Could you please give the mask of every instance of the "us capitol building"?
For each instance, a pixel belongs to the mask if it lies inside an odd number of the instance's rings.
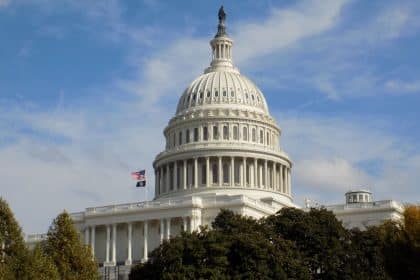
[[[234,66],[232,58],[233,40],[228,36],[225,26],[225,14],[222,7],[219,12],[219,22],[216,35],[210,42],[212,59],[209,67],[186,88],[179,100],[175,114],[169,121],[164,131],[166,142],[165,150],[158,154],[153,163],[155,175],[155,197],[152,201],[87,208],[85,211],[71,214],[86,243],[90,246],[95,258],[100,265],[103,275],[120,274],[126,276],[132,263],[148,261],[148,254],[165,240],[182,232],[198,230],[201,225],[210,225],[221,208],[230,209],[237,213],[257,218],[273,214],[284,207],[298,207],[292,201],[291,178],[292,160],[280,146],[281,130],[270,113],[264,95],[252,81],[240,74],[239,69]],[[349,227],[357,226],[362,227],[382,221],[389,218],[397,219],[401,217],[402,206],[394,201],[385,201],[375,205],[369,192],[350,193],[345,205],[327,206]],[[33,235],[28,237],[28,243],[32,244],[42,239],[43,235]]]

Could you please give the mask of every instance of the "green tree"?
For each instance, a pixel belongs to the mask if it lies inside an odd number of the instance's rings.
[[[361,279],[367,279],[376,280],[391,279],[386,271],[385,264],[385,259],[382,251],[383,247],[383,241],[381,238],[381,231],[379,227],[371,227],[366,230],[362,231],[358,229],[353,229],[350,231],[351,239],[351,261],[350,261],[352,270],[356,273],[351,273]]]
[[[0,273],[1,279],[27,279],[28,271],[27,272],[28,251],[23,238],[22,231],[15,218],[8,204],[4,199],[0,197]]]
[[[44,254],[51,259],[57,268],[60,278],[64,280],[71,280],[75,279],[88,280],[99,278],[97,266],[88,247],[82,244],[79,234],[74,226],[73,222],[68,213],[64,211],[54,220],[47,234],[47,239],[41,244]]]
[[[52,260],[47,256],[43,252],[39,243],[30,253],[30,256],[28,266],[28,271],[31,279],[44,280],[51,280],[60,279],[58,271]]]
[[[200,232],[188,233],[184,232],[179,236],[172,238],[169,242],[165,241],[162,245],[151,253],[151,257],[147,263],[134,267],[130,274],[130,279],[266,279],[311,279],[308,271],[302,264],[300,256],[291,243],[283,240],[283,250],[278,250],[280,241],[274,243],[263,233],[264,229],[262,224],[253,219],[243,217],[226,210],[222,210],[213,223],[213,229],[201,228]]]
[[[275,215],[270,216],[265,220],[270,236],[280,236],[295,243],[298,249],[302,254],[304,259],[305,265],[307,265],[314,279],[351,279],[351,268],[349,262],[349,239],[348,232],[336,218],[333,213],[324,209],[316,209],[312,208],[308,213],[295,208],[283,208]]]

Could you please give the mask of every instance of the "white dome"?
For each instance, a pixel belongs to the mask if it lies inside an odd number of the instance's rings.
[[[267,105],[264,96],[254,83],[237,71],[214,71],[202,75],[195,79],[187,88],[179,100],[176,113],[181,114],[192,108],[200,109],[202,106],[211,107],[236,106],[244,107],[243,109],[256,111],[262,113],[269,114]]]

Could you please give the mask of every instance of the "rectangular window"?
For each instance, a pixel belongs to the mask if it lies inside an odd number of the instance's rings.
[[[179,145],[182,145],[182,131],[180,131],[179,134],[179,140],[178,138],[179,142]]]
[[[205,185],[206,183],[207,174],[205,173],[207,173],[206,170],[206,166],[204,163],[201,167],[201,184]]]
[[[223,138],[224,140],[228,140],[229,139],[229,135],[228,126],[224,125],[226,126],[223,126]]]
[[[204,128],[203,126],[203,140],[207,141],[208,139],[208,129],[206,125]]]
[[[218,127],[217,126],[213,126],[213,139],[217,140],[219,138],[218,131]]]
[[[238,140],[239,137],[238,132],[238,126],[234,126],[233,129],[233,138],[234,140]]]
[[[189,143],[190,141],[190,134],[188,128],[186,131],[186,141],[184,142]]]
[[[197,142],[199,137],[199,133],[198,128],[194,128],[194,142]]]

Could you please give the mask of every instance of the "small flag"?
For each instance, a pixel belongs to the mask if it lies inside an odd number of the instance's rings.
[[[136,185],[136,187],[145,187],[146,185],[146,181],[144,180],[142,181],[138,181]]]
[[[146,179],[145,174],[145,170],[139,170],[141,171],[136,171],[131,173],[132,178],[136,181],[145,181]]]

